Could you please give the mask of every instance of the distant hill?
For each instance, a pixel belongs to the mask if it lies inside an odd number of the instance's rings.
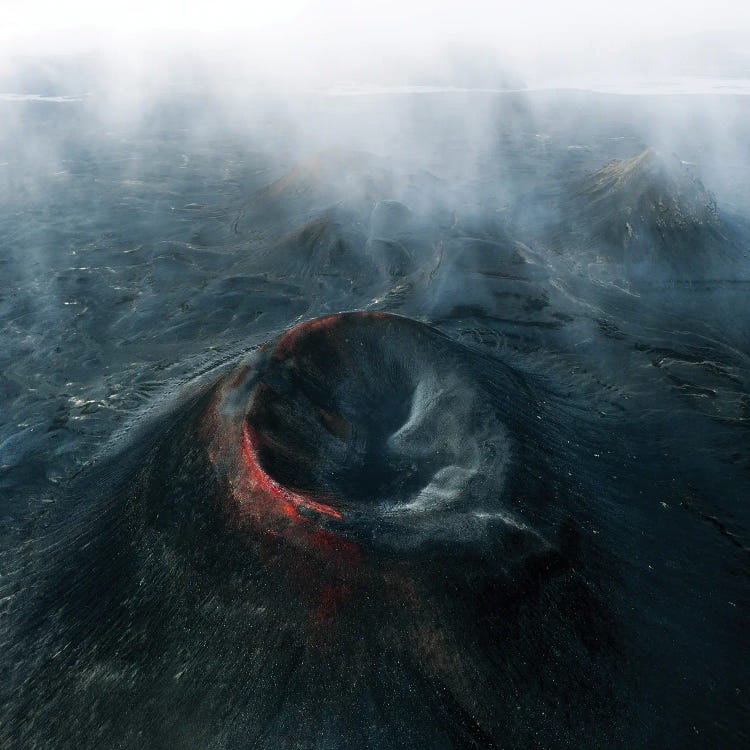
[[[576,185],[572,195],[574,222],[588,235],[597,253],[606,260],[621,264],[632,270],[672,272],[681,275],[704,274],[715,264],[729,257],[731,243],[721,220],[715,198],[688,166],[675,157],[662,154],[652,148],[632,158],[613,161],[584,178]]]

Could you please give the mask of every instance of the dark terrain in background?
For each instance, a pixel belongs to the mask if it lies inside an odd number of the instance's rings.
[[[0,734],[6,747],[695,747],[741,748],[750,742],[747,685],[750,457],[750,180],[750,96],[608,96],[582,91],[497,92],[448,91],[348,96],[246,96],[230,105],[215,96],[173,94],[129,117],[110,117],[95,94],[60,101],[0,99],[0,400],[0,512],[2,516],[3,708]],[[487,378],[488,410],[518,403],[505,422],[521,449],[511,491],[488,477],[481,491],[509,513],[518,511],[556,556],[534,571],[488,541],[473,556],[448,535],[439,554],[389,550],[378,570],[398,564],[403,588],[368,577],[372,597],[331,626],[342,646],[332,653],[301,628],[283,579],[263,588],[260,562],[246,583],[217,584],[243,556],[192,559],[224,544],[212,522],[163,513],[144,530],[121,509],[163,503],[179,489],[179,503],[201,503],[207,468],[191,454],[202,441],[191,382],[219,365],[220,370],[297,322],[350,309],[397,313],[434,326],[451,340],[469,380]],[[115,567],[131,547],[144,555],[143,569]],[[127,621],[114,614],[120,598],[135,603]],[[101,592],[81,581],[102,574]],[[92,606],[81,615],[65,598]],[[266,604],[249,614],[247,596]],[[266,662],[247,650],[255,638]]]

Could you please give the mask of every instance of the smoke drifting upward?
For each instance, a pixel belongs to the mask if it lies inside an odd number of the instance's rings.
[[[743,123],[733,103],[693,107],[673,102],[629,114],[630,104],[601,99],[598,113],[576,107],[562,112],[549,97],[514,98],[507,109],[487,94],[567,88],[636,93],[672,93],[683,91],[736,92],[750,76],[750,11],[734,2],[637,2],[612,8],[587,0],[563,4],[541,0],[523,5],[475,0],[435,4],[417,0],[369,4],[337,2],[317,4],[294,0],[243,10],[228,0],[214,2],[100,3],[84,0],[61,5],[50,0],[4,3],[0,15],[0,93],[6,102],[32,97],[29,102],[72,105],[94,142],[104,142],[115,129],[137,135],[142,128],[180,129],[187,143],[212,135],[224,138],[228,128],[260,151],[273,152],[281,169],[331,146],[361,149],[414,162],[444,178],[476,182],[490,176],[482,171],[489,162],[498,168],[491,177],[509,193],[519,190],[517,167],[495,159],[498,145],[524,135],[523,149],[577,145],[555,143],[554,122],[573,133],[582,126],[574,118],[638,122],[640,142],[623,153],[607,153],[585,165],[592,172],[614,156],[630,158],[651,145],[690,161],[705,156],[701,169],[720,173],[720,180],[705,179],[719,199],[726,173],[742,161],[737,151]],[[45,131],[27,127],[33,116],[19,106],[5,107],[0,144],[7,152],[21,152],[31,176],[65,158],[66,132],[51,123],[57,117],[48,105]],[[466,94],[447,110],[434,94],[458,90]],[[345,101],[345,94],[360,94],[358,104]],[[632,135],[625,127],[609,138]],[[386,103],[383,93],[400,94]]]

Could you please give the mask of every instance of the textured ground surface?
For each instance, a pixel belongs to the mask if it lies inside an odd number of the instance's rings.
[[[749,741],[747,684],[750,460],[750,334],[746,162],[700,118],[710,108],[697,100],[540,94],[436,94],[320,98],[283,113],[259,106],[218,126],[208,104],[177,102],[137,126],[111,127],[92,117],[92,102],[1,102],[6,119],[0,161],[0,493],[2,584],[0,745],[11,748],[745,747]],[[403,318],[369,316],[285,331],[301,322],[350,310],[397,314]],[[746,105],[725,97],[733,122],[750,122]],[[693,128],[677,127],[691,111]]]

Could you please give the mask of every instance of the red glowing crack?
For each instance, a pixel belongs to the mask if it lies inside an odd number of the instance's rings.
[[[271,477],[261,466],[258,455],[258,448],[259,440],[256,429],[246,423],[243,426],[243,452],[249,475],[250,480],[255,490],[263,493],[268,497],[273,499],[279,512],[290,518],[300,518],[300,508],[340,520],[344,517],[329,505],[318,502],[303,494],[295,492],[284,487]]]

